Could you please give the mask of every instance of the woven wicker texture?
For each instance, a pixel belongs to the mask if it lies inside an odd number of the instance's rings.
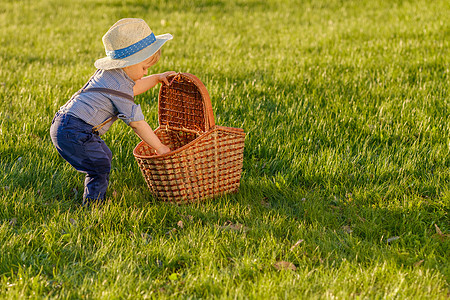
[[[192,74],[186,75],[178,74],[168,78],[170,79],[170,85],[163,85],[160,90],[159,97],[159,124],[171,126],[173,128],[180,128],[197,131],[207,131],[210,127],[214,126],[214,119],[209,94],[201,81]]]
[[[143,142],[139,143],[133,152],[148,185],[154,196],[161,200],[179,203],[195,202],[223,194],[238,191],[242,170],[245,134],[243,129],[218,126],[214,125],[212,108],[208,93],[200,80],[191,74],[182,73],[172,78],[172,84],[163,86],[160,91],[159,106],[160,104],[159,114],[160,126],[154,131],[162,142],[170,147],[171,152],[161,156],[156,155],[155,150]]]

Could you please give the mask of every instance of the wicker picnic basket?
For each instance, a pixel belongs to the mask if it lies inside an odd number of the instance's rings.
[[[154,149],[142,141],[136,147],[133,152],[148,186],[155,197],[164,201],[183,203],[195,202],[225,194],[237,191],[239,187],[243,163],[244,140],[245,136],[243,129],[218,126],[215,123],[210,97],[203,83],[194,75],[187,73],[179,73],[169,77],[169,85],[162,84],[159,94],[159,127],[154,131],[162,142],[170,148],[172,152],[162,155],[157,155]]]

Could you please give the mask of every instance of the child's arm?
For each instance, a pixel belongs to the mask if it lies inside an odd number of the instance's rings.
[[[170,148],[161,143],[159,139],[145,120],[140,121],[129,122],[129,124],[140,138],[149,145],[156,150],[157,154],[160,155],[170,152]],[[148,76],[136,81],[133,90],[134,95],[138,95],[148,90],[153,87],[159,83],[163,82],[169,84],[167,77],[173,74],[177,73],[173,71],[163,73],[159,74],[155,74]]]
[[[145,120],[140,120],[142,121],[134,121],[129,123],[129,124],[140,138],[149,145],[156,150],[157,154],[160,155],[170,152],[170,148],[161,143],[159,139]]]
[[[167,84],[168,85],[169,83],[167,77],[173,74],[177,74],[175,73],[177,72],[171,71],[159,74],[155,74],[144,77],[136,81],[134,86],[133,89],[134,95],[138,95],[148,90],[153,87],[159,83],[163,82]]]

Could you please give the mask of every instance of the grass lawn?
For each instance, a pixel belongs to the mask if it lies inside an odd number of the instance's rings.
[[[448,299],[450,275],[450,91],[450,1],[364,0],[247,1],[241,0],[178,1],[110,0],[0,0],[0,299],[44,298],[87,299],[203,298],[246,299]],[[87,80],[94,71],[93,61],[105,55],[101,37],[116,20],[126,17],[144,18],[156,34],[172,33],[175,38],[163,47],[161,60],[150,72],[178,71],[193,73],[203,81],[210,93],[217,125],[243,128],[247,132],[240,192],[193,205],[178,206],[154,200],[131,152],[140,140],[125,123],[118,121],[104,137],[114,155],[107,205],[86,210],[80,206],[84,177],[59,157],[49,138],[49,127],[54,114]],[[157,88],[136,97],[151,127],[157,128]]]

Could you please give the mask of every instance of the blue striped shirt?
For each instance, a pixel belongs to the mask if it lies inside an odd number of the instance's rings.
[[[91,125],[95,126],[100,124],[109,118],[115,116],[123,120],[128,126],[130,122],[144,120],[144,117],[140,105],[136,104],[128,99],[118,96],[100,92],[92,92],[88,93],[75,94],[65,105],[60,108],[60,112],[69,114],[79,118]],[[134,96],[133,89],[135,83],[122,69],[102,70],[100,68],[86,84],[84,88],[105,88],[112,89]],[[115,117],[112,121],[107,123],[99,131],[100,136],[105,133],[116,119]]]

